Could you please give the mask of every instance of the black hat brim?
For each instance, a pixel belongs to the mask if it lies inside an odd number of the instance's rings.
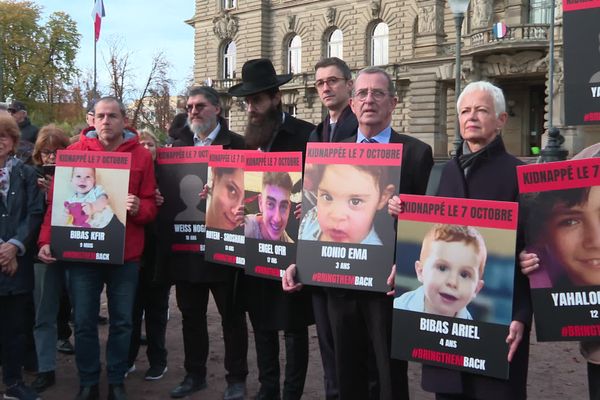
[[[245,82],[232,86],[228,91],[229,94],[236,97],[244,97],[266,91],[273,88],[281,86],[288,82],[293,78],[293,74],[286,74],[282,75],[275,75],[276,82],[269,85],[266,85],[253,82]]]

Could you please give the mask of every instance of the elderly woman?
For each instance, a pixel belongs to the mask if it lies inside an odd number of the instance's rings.
[[[38,372],[36,379],[32,382],[32,386],[39,394],[55,383],[56,354],[57,348],[61,351],[72,354],[74,350],[69,340],[71,332],[68,322],[70,311],[70,303],[65,291],[66,280],[64,266],[59,263],[49,266],[38,261],[34,266],[35,285],[34,292],[35,314],[34,338],[38,362]],[[34,146],[32,157],[37,175],[37,184],[43,193],[47,192],[53,176],[57,150],[65,149],[69,144],[69,138],[67,134],[55,125],[51,124],[41,128]]]
[[[507,152],[500,134],[508,116],[505,110],[505,100],[502,90],[488,82],[481,81],[468,84],[459,97],[457,103],[460,130],[463,144],[457,155],[444,166],[437,196],[502,201],[518,201],[518,187],[516,167],[523,163]],[[512,320],[506,340],[508,347],[507,359],[510,363],[509,380],[504,380],[430,366],[423,365],[422,384],[424,390],[436,393],[436,399],[525,399],[529,351],[529,336],[532,313],[529,284],[527,279],[515,265],[514,291]],[[389,200],[389,213],[396,214],[403,209],[397,196]],[[519,233],[517,248],[518,252],[524,247]]]
[[[456,156],[446,164],[443,170],[438,191],[438,196],[504,201],[518,201],[518,187],[516,169],[522,162],[507,152],[500,134],[508,116],[505,110],[505,100],[502,90],[488,82],[480,81],[468,84],[459,97],[457,103],[460,130],[463,141],[463,145]],[[509,380],[504,380],[428,366],[423,367],[422,385],[426,391],[436,392],[436,399],[525,399],[529,350],[529,335],[532,311],[530,300],[528,279],[516,268],[514,282],[513,317],[506,340],[508,347],[507,359],[510,363]],[[522,250],[522,243],[517,243],[517,249]]]
[[[35,170],[14,157],[19,141],[19,128],[11,116],[0,116],[0,345],[2,349],[2,361],[3,381],[6,386],[4,398],[27,399],[39,398],[32,389],[24,385],[21,374],[24,358],[27,324],[28,306],[33,288],[33,256],[35,252],[35,237],[43,217],[43,197],[37,186]]]

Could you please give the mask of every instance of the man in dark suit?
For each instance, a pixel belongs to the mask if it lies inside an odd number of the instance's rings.
[[[314,142],[338,142],[348,138],[355,134],[358,126],[357,120],[349,104],[353,83],[351,70],[344,61],[336,57],[322,59],[315,66],[315,86],[322,103],[327,109],[327,116],[311,133],[309,141]],[[325,395],[328,400],[337,399],[339,391],[335,366],[335,357],[332,332],[327,307],[327,295],[324,288],[313,287],[312,292],[313,313],[314,314],[324,375]]]
[[[225,368],[227,372],[226,378],[228,385],[224,394],[224,400],[237,400],[245,398],[245,380],[248,373],[247,360],[247,350],[248,344],[246,320],[242,300],[238,296],[243,272],[233,268],[204,261],[203,255],[175,253],[171,254],[170,277],[175,282],[177,303],[182,315],[182,327],[184,343],[186,377],[170,394],[172,398],[181,398],[206,387],[206,366],[209,342],[206,316],[209,292],[212,294],[222,319],[223,333],[225,348]],[[245,145],[243,137],[229,130],[224,119],[220,116],[221,110],[218,92],[209,87],[195,87],[190,90],[187,102],[188,123],[181,129],[173,146],[198,146],[221,145],[226,149],[244,149]]]
[[[408,399],[407,362],[391,359],[392,298],[383,294],[332,288],[327,290],[329,316],[334,338],[334,348],[339,389],[339,399],[369,399],[368,348],[372,344],[379,382],[379,398],[383,400],[398,399]],[[400,193],[424,194],[427,186],[428,177],[433,164],[432,151],[430,146],[412,137],[397,133],[391,129],[392,113],[397,103],[394,85],[389,75],[379,68],[369,67],[360,71],[355,81],[350,105],[358,121],[357,134],[344,141],[359,143],[403,143]],[[293,282],[293,270],[287,269],[283,282],[284,289],[288,291],[297,290],[298,284]]]
[[[255,336],[260,388],[257,399],[262,400],[280,400],[279,331],[284,330],[286,356],[285,379],[283,390],[283,400],[301,399],[303,392],[308,362],[308,327],[313,321],[311,300],[308,292],[286,295],[277,281],[253,277],[246,277],[247,305]],[[248,120],[245,131],[246,147],[272,152],[291,151],[300,151],[304,153],[310,132],[314,129],[314,125],[282,112],[281,95],[278,87],[291,80],[292,75],[277,75],[270,60],[265,59],[247,61],[242,67],[242,83],[230,88],[229,93],[245,99]]]

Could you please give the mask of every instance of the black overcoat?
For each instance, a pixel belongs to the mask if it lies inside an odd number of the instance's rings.
[[[222,282],[230,279],[241,270],[237,268],[213,263],[205,261],[203,255],[188,253],[171,253],[168,269],[171,282],[182,281],[197,283]],[[222,145],[224,149],[245,149],[245,142],[242,136],[234,132],[229,130],[224,120],[220,118],[221,129],[211,145]],[[193,134],[187,125],[181,129],[177,140],[173,143],[173,147],[190,146],[194,146]]]
[[[251,320],[255,329],[268,330],[296,330],[314,323],[310,290],[304,290],[290,294],[283,292],[280,281],[246,276],[246,292],[247,298],[246,302]],[[273,152],[294,151],[302,151],[304,156],[310,132],[314,129],[314,125],[286,114],[283,124],[278,131],[269,151]]]
[[[525,399],[529,350],[529,339],[532,311],[528,281],[516,263],[515,271],[513,307],[513,319],[525,323],[524,336],[511,363],[509,379],[504,380],[430,366],[423,365],[422,385],[425,390],[438,393],[448,393],[461,394],[474,399]],[[504,201],[518,201],[518,187],[516,167],[524,163],[506,152],[502,139],[499,135],[473,163],[466,178],[456,158],[447,162],[442,172],[437,196]],[[517,243],[517,254],[524,247],[520,228]],[[508,345],[497,350],[508,353]]]

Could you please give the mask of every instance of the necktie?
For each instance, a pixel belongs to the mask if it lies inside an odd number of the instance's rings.
[[[331,122],[329,126],[329,141],[332,141],[336,125],[336,122]]]
[[[372,138],[370,139],[365,138],[360,142],[363,143],[378,143],[378,141],[377,140]]]

